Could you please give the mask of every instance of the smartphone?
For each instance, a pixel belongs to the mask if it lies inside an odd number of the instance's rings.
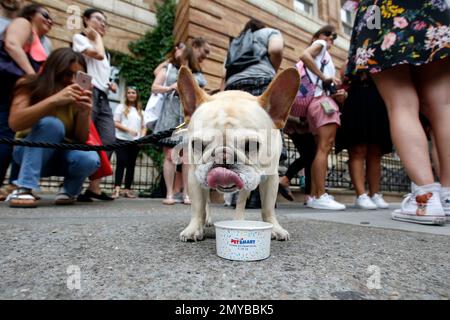
[[[325,113],[325,114],[330,115],[334,114],[336,111],[336,109],[331,105],[329,101],[324,101],[320,103],[320,104],[323,109]]]
[[[78,71],[76,75],[76,82],[82,89],[87,90],[91,90],[92,78],[91,76],[83,72],[79,71]]]

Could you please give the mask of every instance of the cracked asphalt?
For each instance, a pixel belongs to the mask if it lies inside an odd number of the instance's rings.
[[[110,203],[79,204],[69,207],[54,207],[48,195],[38,209],[11,209],[4,203],[0,203],[0,299],[118,299],[185,300],[238,300],[367,299],[450,299],[450,227],[425,227],[390,221],[388,211],[365,212],[350,208],[346,213],[313,212],[298,204],[279,204],[277,213],[280,223],[290,232],[292,240],[288,242],[272,242],[270,259],[257,262],[235,262],[222,259],[216,255],[214,227],[207,229],[205,242],[183,243],[179,241],[179,234],[190,220],[190,208],[182,205],[163,206],[160,200],[120,200]],[[218,205],[212,205],[213,221],[232,219],[232,210]],[[261,220],[259,211],[253,210],[247,212],[247,220]]]

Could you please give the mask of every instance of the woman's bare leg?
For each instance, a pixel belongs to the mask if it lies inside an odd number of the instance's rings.
[[[337,124],[329,124],[319,128],[317,138],[317,151],[315,159],[312,165],[312,178],[313,184],[312,196],[318,198],[325,194],[325,183],[327,175],[328,163],[328,157],[331,151],[334,144],[337,128]]]
[[[431,132],[432,146],[432,153],[431,151],[432,157],[432,163],[434,170],[436,176],[439,177],[441,176],[440,171],[440,162],[438,152],[437,153],[436,139],[433,132]]]
[[[175,175],[176,167],[171,158],[171,149],[169,148],[164,148],[164,165],[163,170],[164,176],[167,192],[166,197],[169,198],[173,198],[174,193],[173,192],[174,179]]]
[[[358,197],[366,193],[365,188],[365,179],[366,181],[365,172],[365,165],[367,154],[367,145],[360,144],[351,147],[349,151],[349,168],[350,174],[356,193],[357,197]]]
[[[372,198],[376,194],[380,192],[381,168],[381,163],[382,153],[381,148],[377,145],[369,145],[367,156],[367,163],[366,174],[369,187],[369,194]]]
[[[406,169],[411,180],[419,186],[433,184],[434,181],[428,149],[428,144],[426,136],[419,119],[419,98],[414,84],[409,66],[403,65],[372,75],[377,87],[387,106],[390,122],[392,138],[398,153]]]
[[[443,187],[450,188],[450,94],[450,59],[447,59],[425,65],[417,68],[415,72],[417,79],[417,83],[420,99],[422,106],[425,110],[431,124],[439,161],[440,169],[440,181]]]

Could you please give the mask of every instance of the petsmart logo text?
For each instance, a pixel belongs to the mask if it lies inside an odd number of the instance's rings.
[[[256,244],[256,240],[252,240],[236,239],[231,239],[231,244],[234,245],[254,245]]]

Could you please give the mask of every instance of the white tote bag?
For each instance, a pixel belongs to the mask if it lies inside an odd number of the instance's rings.
[[[160,115],[162,110],[165,94],[159,93],[152,93],[149,99],[144,112],[144,118],[145,124],[148,129],[153,130]],[[166,86],[168,77],[172,64],[168,64],[166,75],[166,79],[163,85]]]

